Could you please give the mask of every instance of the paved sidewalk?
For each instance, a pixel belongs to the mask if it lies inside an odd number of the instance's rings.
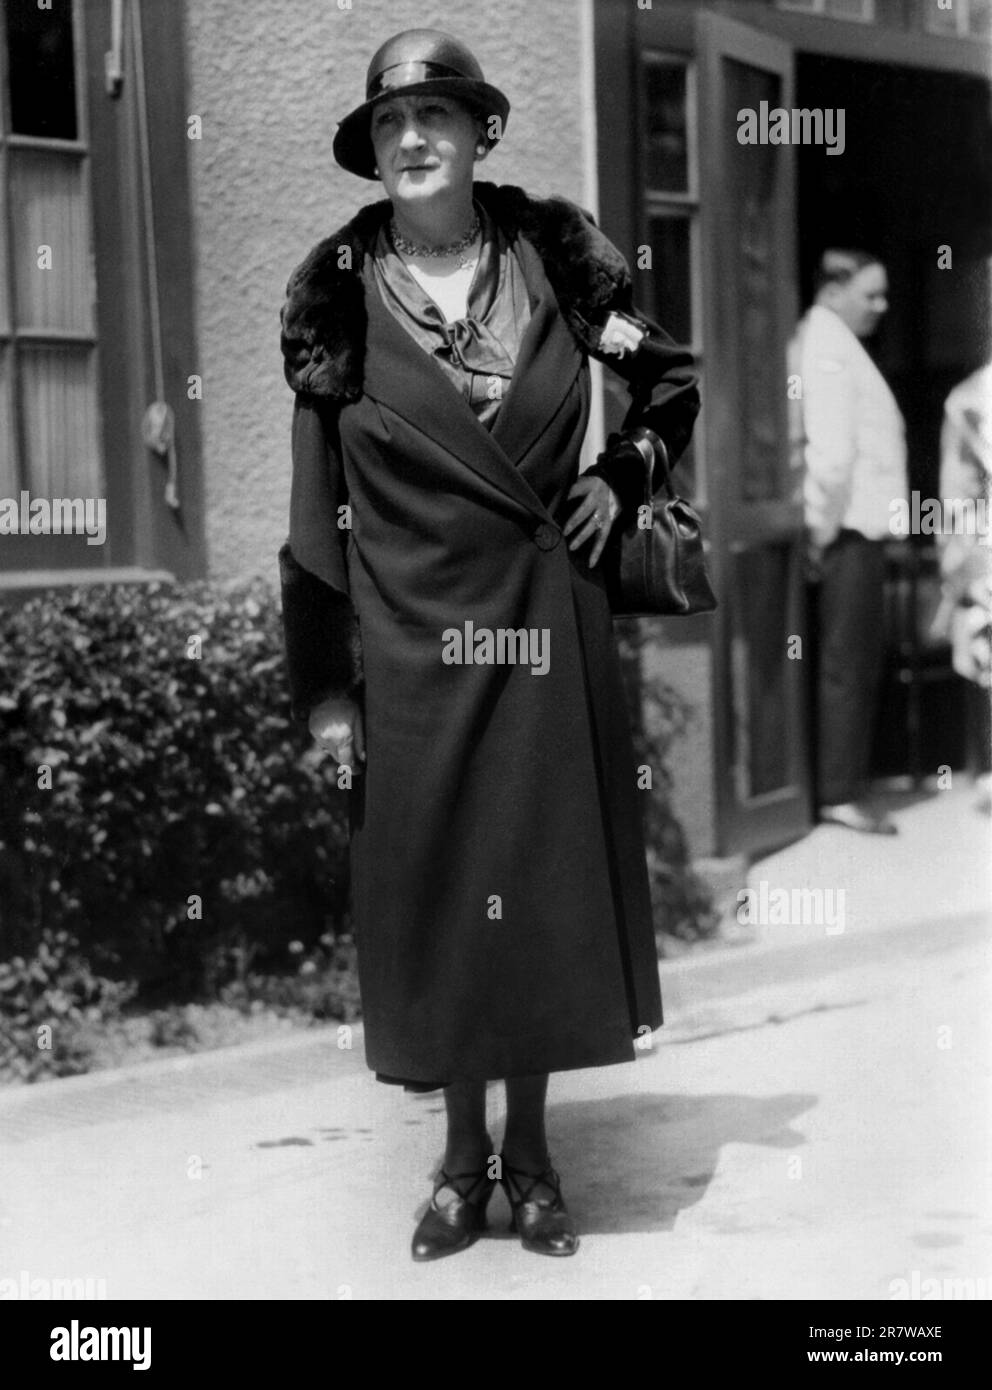
[[[896,836],[865,835],[831,825],[819,825],[807,836],[779,853],[754,861],[748,873],[749,887],[765,881],[769,888],[817,888],[844,892],[844,930],[857,932],[876,930],[929,917],[938,920],[985,909],[992,911],[992,818],[975,809],[976,792],[961,774],[952,790],[891,795],[886,802],[900,831]],[[782,942],[794,939],[794,928],[769,925],[759,929],[760,940]],[[816,930],[804,934],[812,940]]]
[[[326,1028],[274,1041],[0,1093],[0,1278],[103,1278],[110,1298],[889,1298],[893,1279],[989,1279],[992,1263],[985,1149],[989,1115],[988,822],[971,813],[967,795],[956,791],[898,808],[901,838],[869,841],[827,827],[752,869],[749,882],[846,888],[845,930],[828,934],[823,926],[760,928],[755,943],[722,947],[661,964],[667,1026],[636,1065],[557,1075],[549,1113],[555,1154],[584,1237],[578,1257],[558,1262],[527,1255],[506,1232],[503,1198],[493,1199],[495,1234],[462,1256],[430,1266],[413,1266],[406,1245],[440,1150],[442,1105],[439,1095],[412,1097],[375,1083],[364,1067],[360,1038]],[[490,1113],[498,1133],[498,1098],[493,1088]]]
[[[992,929],[992,819],[976,811],[974,790],[962,779],[957,787],[942,792],[893,794],[884,803],[900,829],[896,836],[870,836],[823,824],[785,849],[752,862],[739,888],[752,890],[757,907],[763,899],[771,910],[778,901],[803,909],[802,893],[820,889],[826,910],[822,921],[779,920],[769,910],[772,920],[748,925],[724,921],[720,942],[706,943],[661,965],[667,1020],[707,999],[746,991],[766,984],[815,976],[839,967],[845,961],[889,950],[876,936],[901,928],[940,932],[943,923],[985,914]]]

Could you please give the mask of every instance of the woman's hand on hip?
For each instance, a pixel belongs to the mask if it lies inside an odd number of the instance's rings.
[[[363,719],[359,705],[350,697],[332,697],[315,706],[309,714],[309,729],[316,743],[330,753],[338,765],[354,766],[356,761],[360,764],[365,762],[365,747]]]
[[[568,547],[573,551],[590,540],[594,541],[589,559],[589,566],[593,567],[598,562],[611,529],[621,510],[621,504],[615,493],[602,478],[580,476],[569,491],[567,501],[578,499],[578,504],[564,525],[563,532],[566,537],[574,535]]]

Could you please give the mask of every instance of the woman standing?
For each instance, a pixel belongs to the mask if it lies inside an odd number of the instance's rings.
[[[503,1185],[525,1248],[568,1256],[579,1242],[548,1155],[543,1114],[549,1072],[632,1060],[634,1039],[661,1025],[661,1005],[635,771],[621,676],[599,559],[611,527],[639,499],[643,466],[630,431],[681,454],[699,405],[690,356],[633,307],[626,262],[581,209],[561,198],[534,199],[518,188],[473,182],[475,167],[502,135],[510,106],[462,43],[439,31],[418,29],[394,36],[371,59],[365,101],[338,126],[333,153],[347,171],[382,182],[388,199],[369,205],[312,251],[291,277],[283,313],[283,353],[295,399],[290,537],[280,554],[288,661],[295,709],[321,745],[356,773],[350,794],[352,891],[368,1063],[381,1080],[445,1093],[448,1127],[444,1166],[413,1241],[414,1259],[433,1259],[467,1247],[482,1230],[495,1176]],[[577,476],[590,399],[588,354],[604,358],[628,381],[632,400],[624,428],[592,470]],[[485,1122],[486,1079],[506,1079],[507,1118],[499,1164]]]

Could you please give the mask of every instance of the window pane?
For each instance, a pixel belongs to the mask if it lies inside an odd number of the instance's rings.
[[[958,5],[953,6],[950,10],[939,9],[935,3],[926,7],[924,13],[924,27],[931,32],[944,35],[955,36],[959,33],[958,12]],[[958,0],[959,6],[962,0]]]
[[[82,164],[73,156],[33,150],[10,150],[10,191],[13,220],[15,271],[15,310],[18,327],[91,331],[92,292],[90,243],[86,221]],[[51,247],[51,268],[39,268],[40,246]]]
[[[26,452],[26,485],[33,495],[48,497],[98,497],[102,495],[98,440],[94,354],[90,349],[43,349],[31,347],[20,350],[20,388]]]
[[[36,0],[5,0],[9,56],[9,81],[12,130],[18,134],[77,140],[76,101],[71,0],[51,0],[51,8],[40,8]]]
[[[0,497],[8,497],[16,495],[19,486],[13,426],[13,414],[10,384],[10,361],[11,349],[0,344]]]
[[[985,39],[992,37],[992,0],[970,0],[969,9],[969,31],[973,36]]]
[[[746,501],[775,500],[785,486],[779,420],[786,365],[769,346],[776,342],[776,303],[779,281],[775,238],[776,218],[783,168],[775,146],[758,144],[739,147],[728,164],[727,204],[733,209],[735,237],[722,272],[735,287],[740,363],[740,395],[736,407],[742,443],[741,497]],[[723,69],[728,109],[735,112],[745,108],[759,111],[762,100],[771,108],[781,104],[781,80],[773,73],[733,60],[724,60]]]
[[[690,221],[686,216],[656,216],[649,218],[649,230],[652,259],[652,281],[654,288],[653,314],[670,335],[682,344],[692,343]]]
[[[647,187],[654,190],[687,192],[689,187],[689,159],[687,125],[686,68],[684,63],[650,62],[645,64],[646,116],[646,143],[645,150]]]
[[[827,14],[837,19],[867,22],[874,21],[874,0],[827,0],[826,7]]]

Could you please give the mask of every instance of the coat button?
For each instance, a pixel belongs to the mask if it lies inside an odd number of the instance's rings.
[[[543,551],[551,551],[557,546],[561,538],[561,532],[554,526],[547,523],[542,523],[534,530],[533,539],[536,545]]]

